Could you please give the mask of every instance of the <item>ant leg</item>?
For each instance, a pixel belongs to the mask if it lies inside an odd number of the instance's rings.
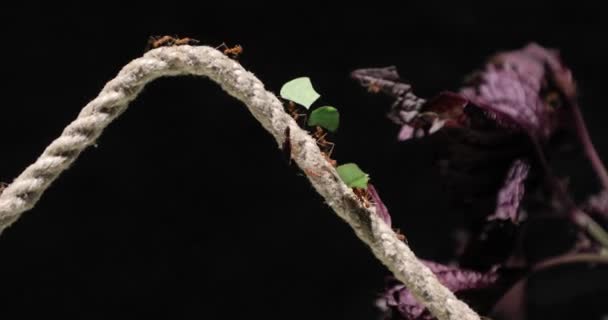
[[[320,173],[314,170],[309,168],[305,168],[304,170],[309,176],[313,176],[318,178],[322,176]]]
[[[335,166],[336,168],[337,164],[336,160],[332,159],[331,158],[327,153],[323,152],[322,154],[324,158],[325,158],[327,162],[331,164],[334,168]]]
[[[307,121],[308,117],[308,115],[306,114],[298,113],[300,114],[296,114],[298,115],[298,119],[301,118],[305,119],[304,120],[303,123],[304,121],[304,125]],[[297,119],[296,121],[298,121]]]
[[[333,143],[322,138],[322,139],[317,140],[317,142],[321,148],[329,148],[328,151],[326,151],[328,157],[330,157],[333,152],[335,145],[335,143]]]
[[[160,38],[157,36],[150,36],[148,39],[146,46],[144,50],[145,50],[144,52],[150,51],[150,50],[154,48],[154,43]]]
[[[327,143],[325,144],[331,146],[329,147],[329,151],[327,153],[329,158],[330,156],[330,159],[333,152],[335,145],[336,144],[328,141],[324,141]]]
[[[294,104],[292,103],[294,102],[290,102],[290,103],[287,107],[287,109],[291,117],[295,120],[298,125],[300,124],[299,121],[300,118],[304,118],[304,122],[305,124],[307,120],[307,116],[306,114],[298,113]]]
[[[316,141],[316,142],[320,144],[324,144],[326,142],[325,138],[327,134],[318,126],[316,126],[315,131],[312,135],[312,136]]]

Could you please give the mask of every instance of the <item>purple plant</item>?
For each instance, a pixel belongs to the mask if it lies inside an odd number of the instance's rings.
[[[409,319],[433,319],[433,316],[421,305],[417,301],[405,286],[391,277],[387,279],[386,288],[384,292],[376,301],[376,305],[384,312],[385,318],[398,317]],[[438,277],[439,281],[449,289],[455,293],[460,293],[487,288],[497,283],[498,279],[498,274],[495,269],[484,273],[448,266],[431,261],[421,260]]]
[[[482,70],[475,72],[458,92],[442,92],[430,99],[419,98],[413,93],[411,84],[403,83],[395,67],[356,70],[350,75],[371,92],[381,92],[395,99],[388,116],[395,123],[402,126],[397,139],[402,140],[421,138],[435,134],[443,135],[446,145],[438,163],[444,182],[469,214],[466,222],[469,226],[462,250],[454,256],[454,264],[449,266],[429,261],[424,262],[437,276],[442,283],[459,296],[470,291],[498,291],[494,303],[499,302],[507,287],[518,279],[504,276],[511,270],[527,270],[524,275],[536,271],[538,259],[527,258],[522,244],[528,220],[561,219],[578,228],[577,242],[570,243],[545,259],[584,252],[598,254],[600,250],[608,250],[608,233],[584,211],[588,211],[603,220],[608,216],[608,190],[594,196],[582,205],[577,205],[560,179],[553,172],[546,155],[550,153],[552,146],[551,142],[558,132],[574,132],[580,139],[582,146],[605,189],[608,189],[608,175],[591,142],[576,102],[576,86],[570,70],[562,63],[558,52],[532,43],[519,50],[498,53],[489,59]],[[377,302],[386,318],[409,319],[432,319],[431,314],[419,304],[403,285],[390,278],[387,287]],[[373,188],[371,194],[383,219],[390,224],[390,214]],[[482,199],[475,188],[489,190],[487,199]],[[510,245],[497,247],[494,237],[499,237]],[[476,208],[476,204],[490,202],[490,206]]]

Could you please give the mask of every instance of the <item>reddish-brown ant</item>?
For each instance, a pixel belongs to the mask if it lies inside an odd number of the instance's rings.
[[[370,206],[371,205],[375,205],[372,195],[368,192],[368,189],[364,188],[353,188],[353,191],[357,198],[365,208],[369,208]],[[408,241],[406,237],[403,233],[402,233],[400,229],[396,228],[392,229],[396,234],[397,238],[401,241],[405,242],[407,245]]]
[[[304,118],[304,121],[306,121],[307,117],[307,115],[302,113],[298,113],[297,107],[295,103],[291,101],[289,101],[287,105],[287,110],[288,112],[294,120],[298,123],[300,118]]]
[[[164,36],[151,36],[148,41],[148,44],[146,48],[146,51],[164,46],[192,45],[200,43],[195,39],[186,37],[184,38],[180,38],[166,35]]]
[[[239,55],[243,53],[243,47],[240,45],[236,45],[232,47],[228,47],[224,42],[217,47],[215,49],[224,48],[223,53],[228,56],[229,56],[234,59],[237,59]]]
[[[362,203],[364,207],[368,208],[373,202],[372,198],[367,189],[361,188],[353,188],[353,193],[357,196],[358,200]]]
[[[319,146],[326,154],[330,159],[333,151],[335,144],[327,140],[326,139],[327,134],[321,127],[317,126],[316,125],[315,130],[315,131],[312,135],[312,136],[316,141]],[[325,150],[328,148],[327,152]]]
[[[0,183],[0,195],[8,185],[7,183],[1,182]]]
[[[305,168],[304,171],[305,171],[307,175],[317,177],[317,178],[321,177],[321,174],[318,172],[314,170],[309,168]]]
[[[326,160],[327,161],[334,167],[338,166],[337,165],[337,161],[331,158],[330,157],[329,155],[324,152],[322,153]]]
[[[381,87],[375,82],[370,82],[367,88],[369,93],[379,93],[381,91]]]
[[[399,228],[396,228],[392,230],[395,232],[398,239],[408,244],[408,241],[406,237],[401,231]]]

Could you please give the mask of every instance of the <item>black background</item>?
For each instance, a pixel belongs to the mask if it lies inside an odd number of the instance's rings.
[[[207,79],[183,77],[160,79],[149,85],[129,108],[76,163],[55,182],[36,206],[0,237],[0,319],[23,319],[38,315],[68,319],[99,319],[159,317],[169,319],[241,319],[250,317],[272,319],[374,319],[373,300],[388,273],[342,221],[332,213],[295,167],[288,167],[273,140],[240,103]],[[414,84],[419,95],[428,96],[445,89],[456,90],[463,77],[496,51],[519,48],[531,41],[560,49],[580,85],[583,110],[600,154],[608,158],[605,97],[608,68],[606,40],[600,6],[564,6],[552,3],[515,6],[435,3],[392,5],[369,2],[360,8],[292,7],[286,3],[215,7],[201,1],[197,5],[177,3],[145,4],[145,9],[109,4],[38,5],[31,3],[1,9],[2,103],[0,110],[0,180],[9,182],[31,163],[77,114],[126,63],[142,54],[149,36],[168,34],[193,37],[215,47],[223,42],[245,47],[239,62],[258,76],[270,91],[278,92],[283,82],[306,74],[322,95],[321,102],[339,107],[342,118],[334,155],[339,162],[355,162],[367,171],[418,256],[441,261],[451,253],[450,231],[454,221],[430,163],[430,146],[422,142],[397,143],[397,128],[385,118],[390,100],[368,94],[348,77],[355,68],[397,65],[402,75]],[[580,194],[599,188],[581,154],[574,154],[560,164]]]

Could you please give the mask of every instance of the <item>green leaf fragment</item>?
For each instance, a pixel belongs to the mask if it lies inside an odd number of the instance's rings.
[[[280,96],[285,99],[292,101],[303,106],[307,109],[311,108],[310,107],[320,96],[314,89],[309,77],[301,77],[292,80],[288,82],[283,85],[280,91]]]
[[[339,175],[346,185],[352,188],[359,188],[366,189],[369,179],[369,175],[361,170],[355,163],[349,163],[336,167],[337,171]]]
[[[308,122],[308,126],[319,126],[328,130],[334,132],[338,129],[339,123],[339,113],[337,109],[331,106],[324,106],[318,108],[311,112]]]

